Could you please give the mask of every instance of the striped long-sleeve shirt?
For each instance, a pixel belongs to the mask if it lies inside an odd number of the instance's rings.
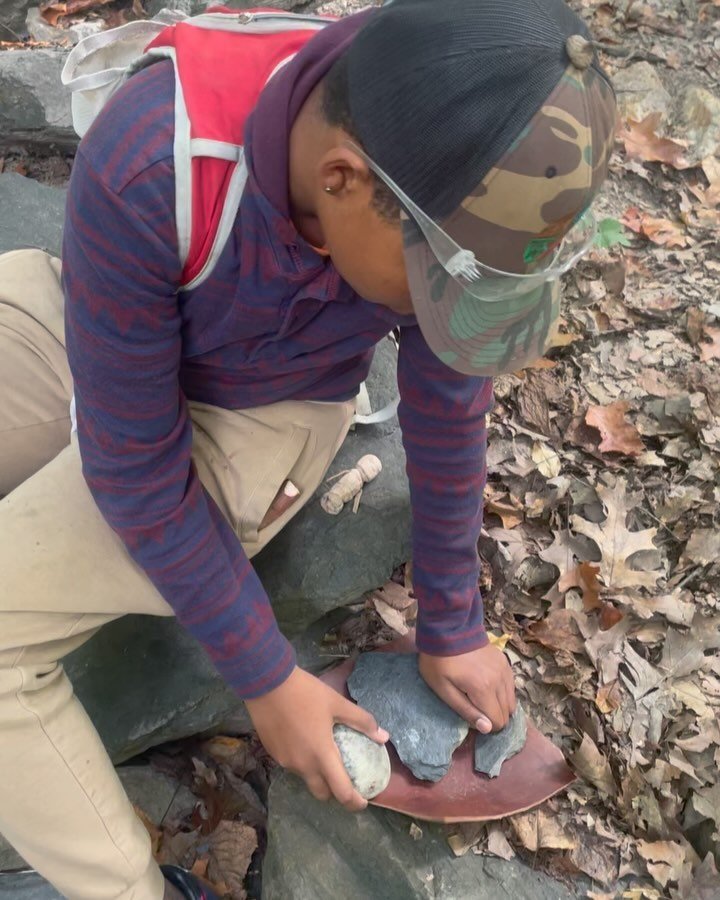
[[[71,179],[63,250],[68,354],[74,379],[80,449],[85,477],[99,509],[184,625],[201,642],[225,679],[244,698],[259,696],[281,683],[295,666],[292,647],[279,631],[267,596],[235,533],[201,484],[192,463],[188,399],[233,409],[253,407],[286,399],[331,401],[352,398],[367,373],[374,346],[395,324],[401,327],[398,377],[401,402],[399,413],[406,453],[413,514],[413,583],[419,601],[418,646],[431,654],[454,655],[486,644],[478,582],[477,540],[481,524],[485,450],[485,414],[491,403],[491,381],[457,374],[432,355],[413,317],[401,317],[358,296],[338,275],[331,261],[318,255],[297,233],[287,210],[287,109],[271,114],[278,95],[265,90],[246,132],[249,178],[232,233],[211,277],[193,291],[178,292],[180,273],[175,226],[173,154],[173,71],[164,61],[134,76],[109,104],[81,144]]]

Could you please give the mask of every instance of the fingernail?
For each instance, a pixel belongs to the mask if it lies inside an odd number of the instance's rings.
[[[475,724],[475,728],[479,731],[483,733],[489,733],[492,729],[492,724],[490,720],[483,715],[476,720]]]
[[[384,742],[388,741],[390,736],[386,730],[382,728],[378,728],[377,734],[380,740]]]

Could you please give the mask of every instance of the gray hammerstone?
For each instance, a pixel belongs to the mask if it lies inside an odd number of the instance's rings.
[[[389,755],[385,746],[378,744],[363,734],[354,729],[344,725],[336,725],[333,730],[334,738],[340,752],[344,766],[353,785],[360,795],[366,799],[371,799],[382,793],[389,784],[391,773],[391,767]]]

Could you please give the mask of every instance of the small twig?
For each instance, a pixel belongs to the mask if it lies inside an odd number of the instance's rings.
[[[690,581],[694,578],[703,567],[698,565],[691,569],[685,577],[678,583],[677,587],[681,589]]]
[[[7,25],[1,22],[0,23],[0,28],[7,32],[14,37],[17,42],[22,42],[22,37],[15,32]]]

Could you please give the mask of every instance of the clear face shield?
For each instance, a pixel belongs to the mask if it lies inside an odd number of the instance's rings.
[[[560,278],[592,248],[597,232],[595,218],[589,210],[567,223],[559,235],[541,235],[529,240],[522,257],[523,271],[508,271],[493,267],[491,258],[480,260],[474,251],[462,246],[412,201],[392,179],[356,144],[348,142],[349,146],[388,187],[401,203],[404,252],[408,280],[418,322],[431,349],[449,366],[467,374],[494,375],[518,370],[542,356],[551,340],[559,315]]]

